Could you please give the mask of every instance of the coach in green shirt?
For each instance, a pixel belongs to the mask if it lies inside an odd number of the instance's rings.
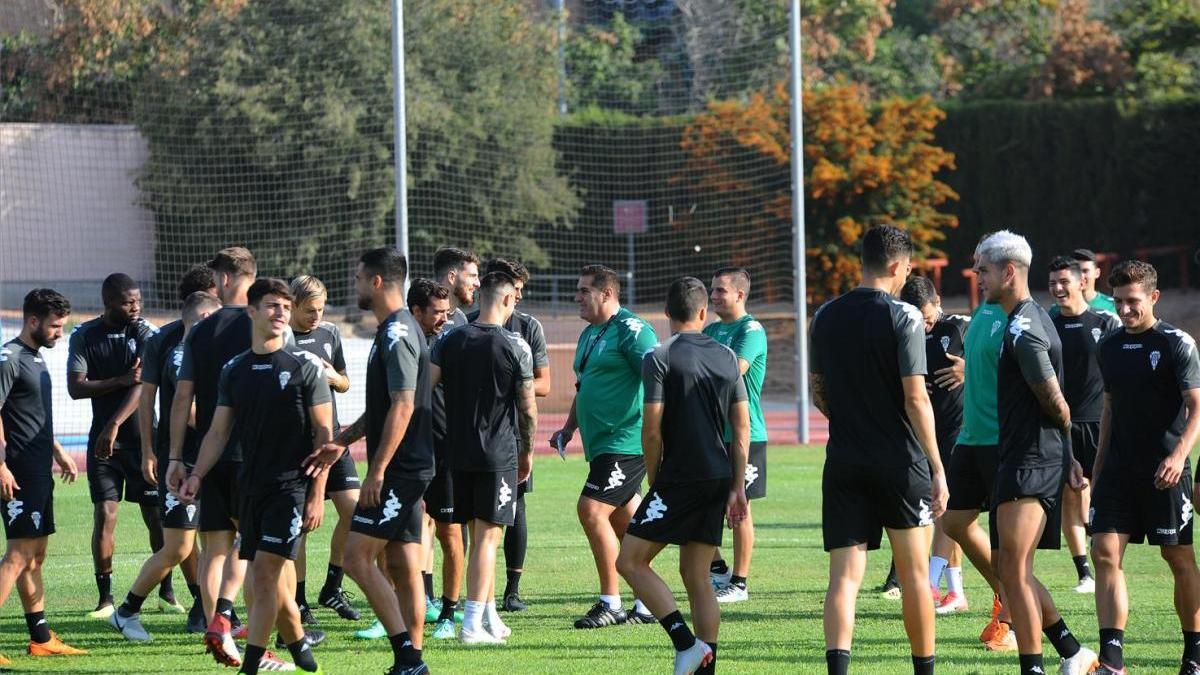
[[[713,309],[720,320],[705,327],[703,332],[734,351],[747,389],[751,428],[749,457],[745,473],[745,489],[748,500],[766,497],[767,468],[766,461],[767,432],[761,403],[761,393],[766,370],[768,346],[766,334],[761,324],[745,310],[750,287],[750,275],[746,269],[730,267],[717,270],[713,277],[710,296]],[[747,579],[753,550],[754,533],[750,509],[740,527],[733,529],[734,563],[731,571],[717,549],[711,571],[718,601],[724,603],[748,601]],[[732,427],[727,423],[725,430],[726,446],[732,441]]]
[[[629,622],[656,623],[654,616],[638,601],[629,613],[622,608],[616,562],[621,538],[640,503],[640,485],[646,472],[641,443],[643,393],[642,386],[642,358],[658,344],[652,326],[619,304],[620,282],[615,270],[599,265],[584,266],[575,294],[581,317],[589,324],[580,335],[574,361],[577,393],[565,426],[551,437],[551,445],[558,449],[566,445],[578,428],[590,468],[577,506],[578,516],[588,538],[599,574],[601,591],[599,601],[574,624],[576,628],[597,628]]]

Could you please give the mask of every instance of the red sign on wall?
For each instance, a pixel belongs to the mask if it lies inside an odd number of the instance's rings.
[[[646,233],[648,229],[648,200],[613,200],[613,230],[615,234],[639,234]]]

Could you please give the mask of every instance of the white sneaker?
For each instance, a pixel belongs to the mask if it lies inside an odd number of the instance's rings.
[[[701,640],[696,639],[692,647],[686,650],[676,652],[674,664],[674,675],[690,675],[701,667],[710,663],[713,657],[711,648]]]
[[[1069,659],[1062,659],[1060,665],[1060,675],[1085,675],[1090,672],[1100,664],[1096,653],[1088,648],[1081,646],[1077,654]]]
[[[1095,579],[1091,576],[1083,578],[1075,588],[1074,586],[1074,592],[1082,594],[1095,594]]]
[[[956,592],[952,591],[944,595],[941,601],[935,608],[935,614],[939,616],[947,615],[959,612],[964,612],[968,610],[968,602],[964,595],[960,595]]]
[[[484,630],[500,640],[505,640],[512,634],[512,630],[501,620],[497,613],[490,611],[485,611],[482,624]]]
[[[714,588],[718,590],[723,587],[729,585],[732,577],[732,568],[729,568],[724,574],[720,574],[710,571],[710,581]]]
[[[459,633],[459,639],[462,644],[467,645],[494,646],[502,645],[506,644],[504,640],[497,637],[485,629],[477,631],[470,630],[464,626]]]
[[[107,623],[120,632],[125,639],[130,641],[145,642],[151,641],[152,637],[140,622],[140,614],[135,614],[127,618],[120,616],[119,612],[114,612],[107,618]]]
[[[292,663],[284,661],[275,655],[273,652],[267,651],[260,660],[258,670],[264,672],[288,672],[297,671],[297,666]]]
[[[748,589],[732,584],[727,584],[716,590],[716,598],[719,603],[730,603],[748,601]]]

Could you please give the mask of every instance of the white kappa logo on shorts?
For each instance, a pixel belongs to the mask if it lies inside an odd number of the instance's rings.
[[[759,477],[759,470],[755,465],[747,463],[745,471],[745,485],[748,489]]]
[[[379,520],[379,524],[382,524],[397,517],[401,508],[401,504],[393,490],[389,490],[388,498],[383,507],[383,518]]]
[[[1152,367],[1152,370],[1156,371],[1158,365],[1161,359],[1161,353],[1156,350],[1150,352],[1149,357],[1150,363]]]
[[[504,508],[511,500],[512,490],[503,477],[501,479],[501,486],[498,492],[498,505],[497,509],[500,510]]]
[[[1191,500],[1184,496],[1183,498],[1182,496],[1183,502],[1181,509],[1181,528],[1186,528],[1191,521],[1194,511],[1193,505]]]
[[[168,491],[166,497],[164,504],[166,510],[166,514],[169,515],[173,509],[181,503],[178,499],[176,495]]]
[[[9,525],[12,525],[17,517],[23,513],[23,501],[14,499],[8,502],[7,507],[7,514],[9,517]]]
[[[41,521],[41,516],[40,512],[35,511],[30,514],[30,517],[33,523],[34,523],[35,531],[40,531]]]
[[[645,518],[643,519],[642,524],[646,524],[654,520],[662,519],[668,508],[658,493],[654,492],[651,500],[647,506]]]
[[[296,539],[301,533],[303,522],[302,517],[297,507],[293,507],[293,517],[290,524],[289,531],[290,535],[287,541],[289,543]]]
[[[623,486],[626,478],[618,463],[614,462],[613,468],[610,474],[605,492]]]
[[[932,525],[933,519],[929,504],[923,499],[919,501],[920,509],[918,515],[920,526],[925,526]]]

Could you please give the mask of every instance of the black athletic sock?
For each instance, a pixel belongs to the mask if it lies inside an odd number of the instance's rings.
[[[328,566],[326,579],[323,588],[331,593],[336,590],[341,588],[344,576],[344,571],[342,567],[330,563]]]
[[[514,514],[514,524],[505,528],[503,547],[505,566],[507,570],[522,570],[524,566],[528,543],[528,531],[524,496],[522,494],[515,502],[516,506]]]
[[[1081,555],[1077,556],[1071,556],[1076,569],[1078,577],[1081,581],[1086,578],[1091,578],[1093,575],[1089,565],[1088,558],[1086,555]]]
[[[1043,632],[1053,645],[1061,658],[1070,658],[1076,655],[1080,649],[1080,644],[1067,627],[1064,620],[1062,618],[1054,624],[1044,627]]]
[[[677,610],[658,621],[671,639],[676,650],[681,651],[687,650],[693,646],[695,642],[695,637],[683,618],[680,611]]]
[[[230,601],[230,612],[228,618],[230,619],[231,625],[236,626],[240,626],[242,623],[235,609],[232,604],[232,601]]]
[[[520,571],[516,571],[509,569],[506,573],[507,580],[503,595],[506,598],[510,596],[519,594],[519,588],[522,572]]]
[[[186,585],[192,598],[196,601],[201,601],[201,590],[199,584],[190,583]]]
[[[1124,630],[1101,628],[1100,633],[1100,659],[1103,664],[1118,670],[1124,667],[1123,653],[1124,641]]]
[[[233,624],[234,609],[232,600],[224,598],[218,598],[215,609],[216,614],[223,616]]]
[[[100,573],[95,574],[96,583],[98,590],[99,600],[98,605],[111,604],[113,599],[111,590],[112,572]]]
[[[305,638],[301,636],[301,639],[287,646],[290,653],[297,668],[307,672],[315,672],[318,667],[314,657],[310,646]]]
[[[744,590],[747,584],[747,580],[745,576],[732,575],[730,580],[730,584],[738,587]]]
[[[306,596],[306,582],[297,580],[295,600],[299,609],[302,610],[308,607]]]
[[[145,596],[139,596],[131,592],[129,592],[121,606],[117,610],[118,614],[124,618],[128,618],[139,613],[142,606],[145,600]]]
[[[454,614],[458,607],[458,601],[442,596],[441,601],[442,605],[438,621],[454,619]]]
[[[899,586],[895,563],[893,558],[890,567],[884,586]]]
[[[935,657],[934,655],[922,657],[913,655],[912,659],[914,675],[934,675]]]
[[[50,631],[46,621],[44,610],[38,612],[28,613],[24,615],[31,641],[38,643],[45,643],[49,641],[51,637]]]
[[[266,651],[265,647],[247,644],[243,656],[242,669],[238,672],[250,675],[256,675],[258,672],[259,664]]]
[[[710,565],[710,571],[711,573],[723,575],[730,572],[725,560],[721,559],[713,561]]]
[[[159,595],[164,598],[174,600],[173,575],[173,571],[168,571],[168,572],[164,579],[159,583]]]
[[[435,598],[433,588],[433,574],[431,573],[422,572],[422,576],[426,598],[431,599]]]
[[[828,675],[848,675],[851,658],[851,654],[849,650],[832,649],[826,651],[827,671]]]
[[[717,651],[718,645],[714,642],[709,642],[705,641],[712,651],[712,657],[708,665],[702,666],[695,671],[695,675],[715,675],[716,669]]]
[[[389,636],[389,640],[392,648],[395,666],[403,666],[414,665],[420,662],[421,658],[421,651],[415,649],[411,640],[410,634],[406,631],[393,636]]]
[[[1021,675],[1044,675],[1044,669],[1043,654],[1019,654],[1020,671]]]
[[[1192,661],[1196,663],[1200,664],[1200,632],[1195,632],[1183,631],[1184,646],[1183,655],[1183,659]]]

